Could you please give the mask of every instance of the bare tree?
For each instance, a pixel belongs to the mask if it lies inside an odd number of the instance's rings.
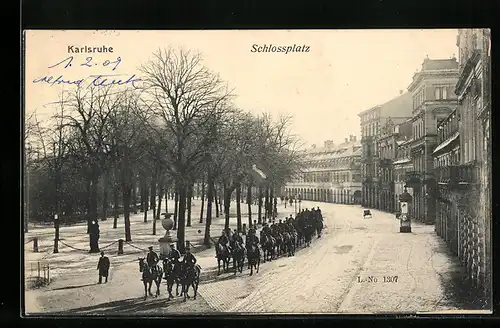
[[[170,137],[162,143],[167,152],[168,160],[167,171],[174,177],[179,197],[179,205],[177,238],[180,251],[184,251],[185,241],[185,217],[187,189],[192,182],[198,166],[207,161],[207,149],[212,140],[212,136],[208,133],[216,122],[218,115],[226,110],[231,94],[225,82],[221,80],[219,76],[213,73],[203,66],[201,54],[181,49],[177,51],[170,48],[166,50],[160,50],[153,54],[154,59],[142,66],[141,70],[145,75],[146,94],[145,101],[150,109],[155,113],[161,123],[159,128],[165,130]]]

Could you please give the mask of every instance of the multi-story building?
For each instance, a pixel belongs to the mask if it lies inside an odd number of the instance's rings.
[[[394,164],[398,155],[398,145],[405,142],[411,138],[411,121],[407,121],[403,123],[395,125],[389,117],[377,141],[378,146],[379,168],[379,174],[380,198],[379,209],[388,212],[395,212],[399,210],[398,202],[395,196],[396,192],[396,184],[394,168]]]
[[[360,202],[361,188],[360,163],[361,151],[361,146],[356,137],[351,135],[343,143],[336,145],[331,141],[325,141],[324,147],[318,147],[314,146],[304,154],[302,172],[296,180],[289,183],[285,186],[285,195],[289,197],[300,196],[301,199],[308,200],[347,204],[355,204]]]
[[[362,135],[361,144],[363,149],[361,159],[362,199],[361,203],[364,207],[377,208],[381,208],[380,204],[382,183],[379,178],[380,163],[384,166],[388,165],[389,161],[380,161],[378,145],[378,141],[382,133],[382,127],[385,127],[387,123],[394,125],[406,121],[411,115],[411,110],[412,94],[401,91],[399,96],[381,105],[373,107],[358,114],[360,118]]]
[[[435,184],[434,161],[432,153],[437,144],[437,122],[447,117],[457,104],[457,97],[453,91],[458,79],[458,63],[456,58],[431,60],[427,58],[423,62],[421,70],[414,74],[413,79],[407,90],[412,94],[413,101],[412,122],[412,135],[411,154],[414,170],[408,177],[407,184],[413,188],[414,196],[412,210],[412,216],[426,223],[435,223],[435,199],[429,196],[429,192]]]
[[[437,193],[434,195],[436,199],[436,215],[435,232],[445,240],[454,254],[458,255],[458,214],[457,201],[460,197],[462,192],[459,186],[460,176],[459,172],[460,154],[459,118],[455,109],[443,120],[438,125],[438,145],[433,152],[434,160],[434,164],[437,180]]]
[[[490,137],[491,123],[490,90],[491,86],[490,73],[491,62],[490,53],[490,31],[486,29],[459,29],[457,39],[459,51],[460,76],[454,92],[458,95],[459,104],[457,112],[460,118],[459,132],[460,136],[460,170],[463,180],[461,184],[465,194],[460,203],[458,222],[459,229],[458,244],[458,255],[460,259],[466,266],[472,281],[483,291],[489,294],[491,282],[491,228],[492,224],[491,201],[491,142]]]
[[[406,186],[407,187],[406,191],[413,196],[413,189],[406,185],[407,180],[407,176],[410,172],[414,171],[413,167],[413,163],[411,157],[411,144],[413,140],[411,138],[411,129],[412,125],[411,121],[406,121],[408,122],[403,123],[410,131],[407,132],[408,136],[405,135],[403,138],[397,141],[397,148],[396,157],[393,163],[394,191],[394,201],[396,205],[396,211],[399,211],[400,207],[399,197],[404,191]]]

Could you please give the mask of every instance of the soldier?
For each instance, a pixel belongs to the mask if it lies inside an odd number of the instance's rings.
[[[193,270],[195,265],[197,261],[195,257],[190,251],[190,247],[189,246],[185,248],[186,253],[182,262],[188,266],[189,270]]]
[[[253,245],[256,246],[258,246],[259,242],[259,238],[256,236],[256,232],[254,228],[250,229],[249,234],[247,237],[246,244],[247,248],[248,248]]]
[[[218,243],[228,248],[229,251],[231,251],[229,243],[230,241],[227,235],[226,230],[222,230],[221,236],[219,238]]]
[[[175,244],[171,243],[173,244],[170,244],[170,252],[168,258],[171,262],[175,263],[178,262],[178,261],[180,257],[180,252],[176,249],[175,248]]]
[[[107,283],[110,264],[109,258],[105,256],[103,251],[100,252],[101,256],[98,261],[97,270],[99,270],[99,279],[98,283],[101,285],[102,281],[103,276],[105,279],[105,283]]]
[[[156,273],[156,267],[159,260],[159,258],[156,252],[153,251],[153,246],[150,246],[148,247],[149,251],[147,255],[146,261],[148,265],[151,269],[151,273],[154,274]]]
[[[238,247],[242,245],[243,244],[243,240],[242,238],[239,234],[239,232],[235,229],[231,239],[231,245],[234,249],[234,247]]]

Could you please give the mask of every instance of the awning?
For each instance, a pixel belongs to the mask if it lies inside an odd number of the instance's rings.
[[[449,138],[436,147],[437,148],[433,151],[433,155],[434,154],[438,152],[448,146],[448,145],[459,137],[459,131],[455,132],[453,136]]]

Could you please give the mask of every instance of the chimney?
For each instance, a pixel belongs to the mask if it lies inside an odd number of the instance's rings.
[[[356,137],[357,136],[353,135],[353,141],[356,141]]]
[[[325,141],[324,142],[324,147],[326,148],[330,148],[334,146],[332,145],[334,145],[332,140],[327,140]]]
[[[403,90],[399,90],[399,94],[402,95],[403,94]]]
[[[316,147],[316,145],[314,144],[312,144],[311,148],[315,149]]]
[[[348,143],[348,138],[345,138],[345,143]]]

